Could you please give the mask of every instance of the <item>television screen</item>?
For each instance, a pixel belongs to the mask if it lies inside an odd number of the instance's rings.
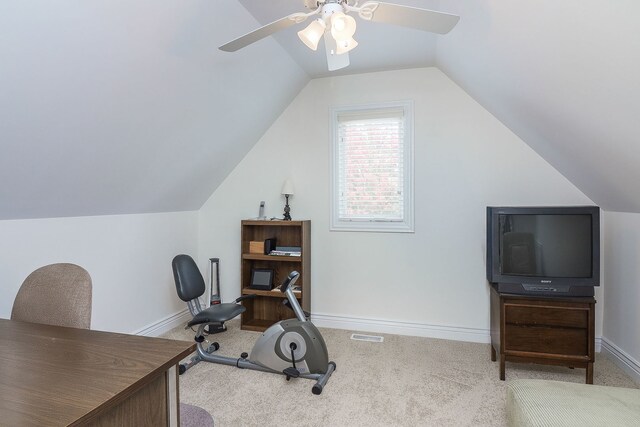
[[[535,294],[575,296],[593,296],[593,286],[598,286],[600,271],[599,208],[595,206],[576,206],[572,207],[487,207],[487,279],[501,292],[524,294]]]
[[[591,230],[592,230],[591,215],[560,215],[544,214],[540,215],[518,214],[498,214],[499,224],[500,246],[499,254],[500,264],[500,272],[504,274],[542,277],[587,278],[592,276]]]

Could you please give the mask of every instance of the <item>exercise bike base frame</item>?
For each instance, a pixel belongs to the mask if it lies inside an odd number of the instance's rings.
[[[203,360],[197,351],[196,353],[188,362],[180,364],[178,370],[180,375],[184,374],[188,370]],[[217,342],[211,344],[205,351],[210,354],[218,350],[219,346]]]
[[[252,362],[248,359],[224,356],[208,353],[201,341],[197,345],[197,357],[201,360],[224,365],[234,366],[243,369],[248,369],[270,373],[286,375],[284,372],[277,371]],[[320,394],[323,388],[336,368],[335,362],[329,362],[325,373],[300,373],[299,377],[307,379],[315,380],[316,382],[312,389],[313,394]],[[200,325],[197,336],[202,336],[202,330],[205,325]]]

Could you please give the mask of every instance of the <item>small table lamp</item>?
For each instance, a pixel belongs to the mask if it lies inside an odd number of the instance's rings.
[[[286,220],[291,220],[290,209],[288,201],[289,197],[293,195],[294,193],[294,188],[292,183],[291,180],[287,179],[284,183],[281,192],[281,194],[285,196],[286,200],[286,203],[284,209],[284,215],[283,219]]]

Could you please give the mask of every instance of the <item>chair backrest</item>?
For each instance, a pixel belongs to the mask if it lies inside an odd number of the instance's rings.
[[[199,297],[205,293],[206,288],[204,280],[193,258],[188,255],[181,254],[174,257],[172,262],[172,266],[176,288],[178,295],[183,301],[187,302]]]
[[[78,265],[66,263],[46,265],[34,271],[23,282],[15,298],[10,319],[53,325],[89,329],[91,321],[92,303],[92,282],[89,273]]]

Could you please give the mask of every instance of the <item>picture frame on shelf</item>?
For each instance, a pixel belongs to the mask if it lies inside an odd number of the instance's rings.
[[[249,287],[250,289],[263,290],[269,291],[273,288],[274,274],[274,269],[256,268],[251,269],[251,279]]]

